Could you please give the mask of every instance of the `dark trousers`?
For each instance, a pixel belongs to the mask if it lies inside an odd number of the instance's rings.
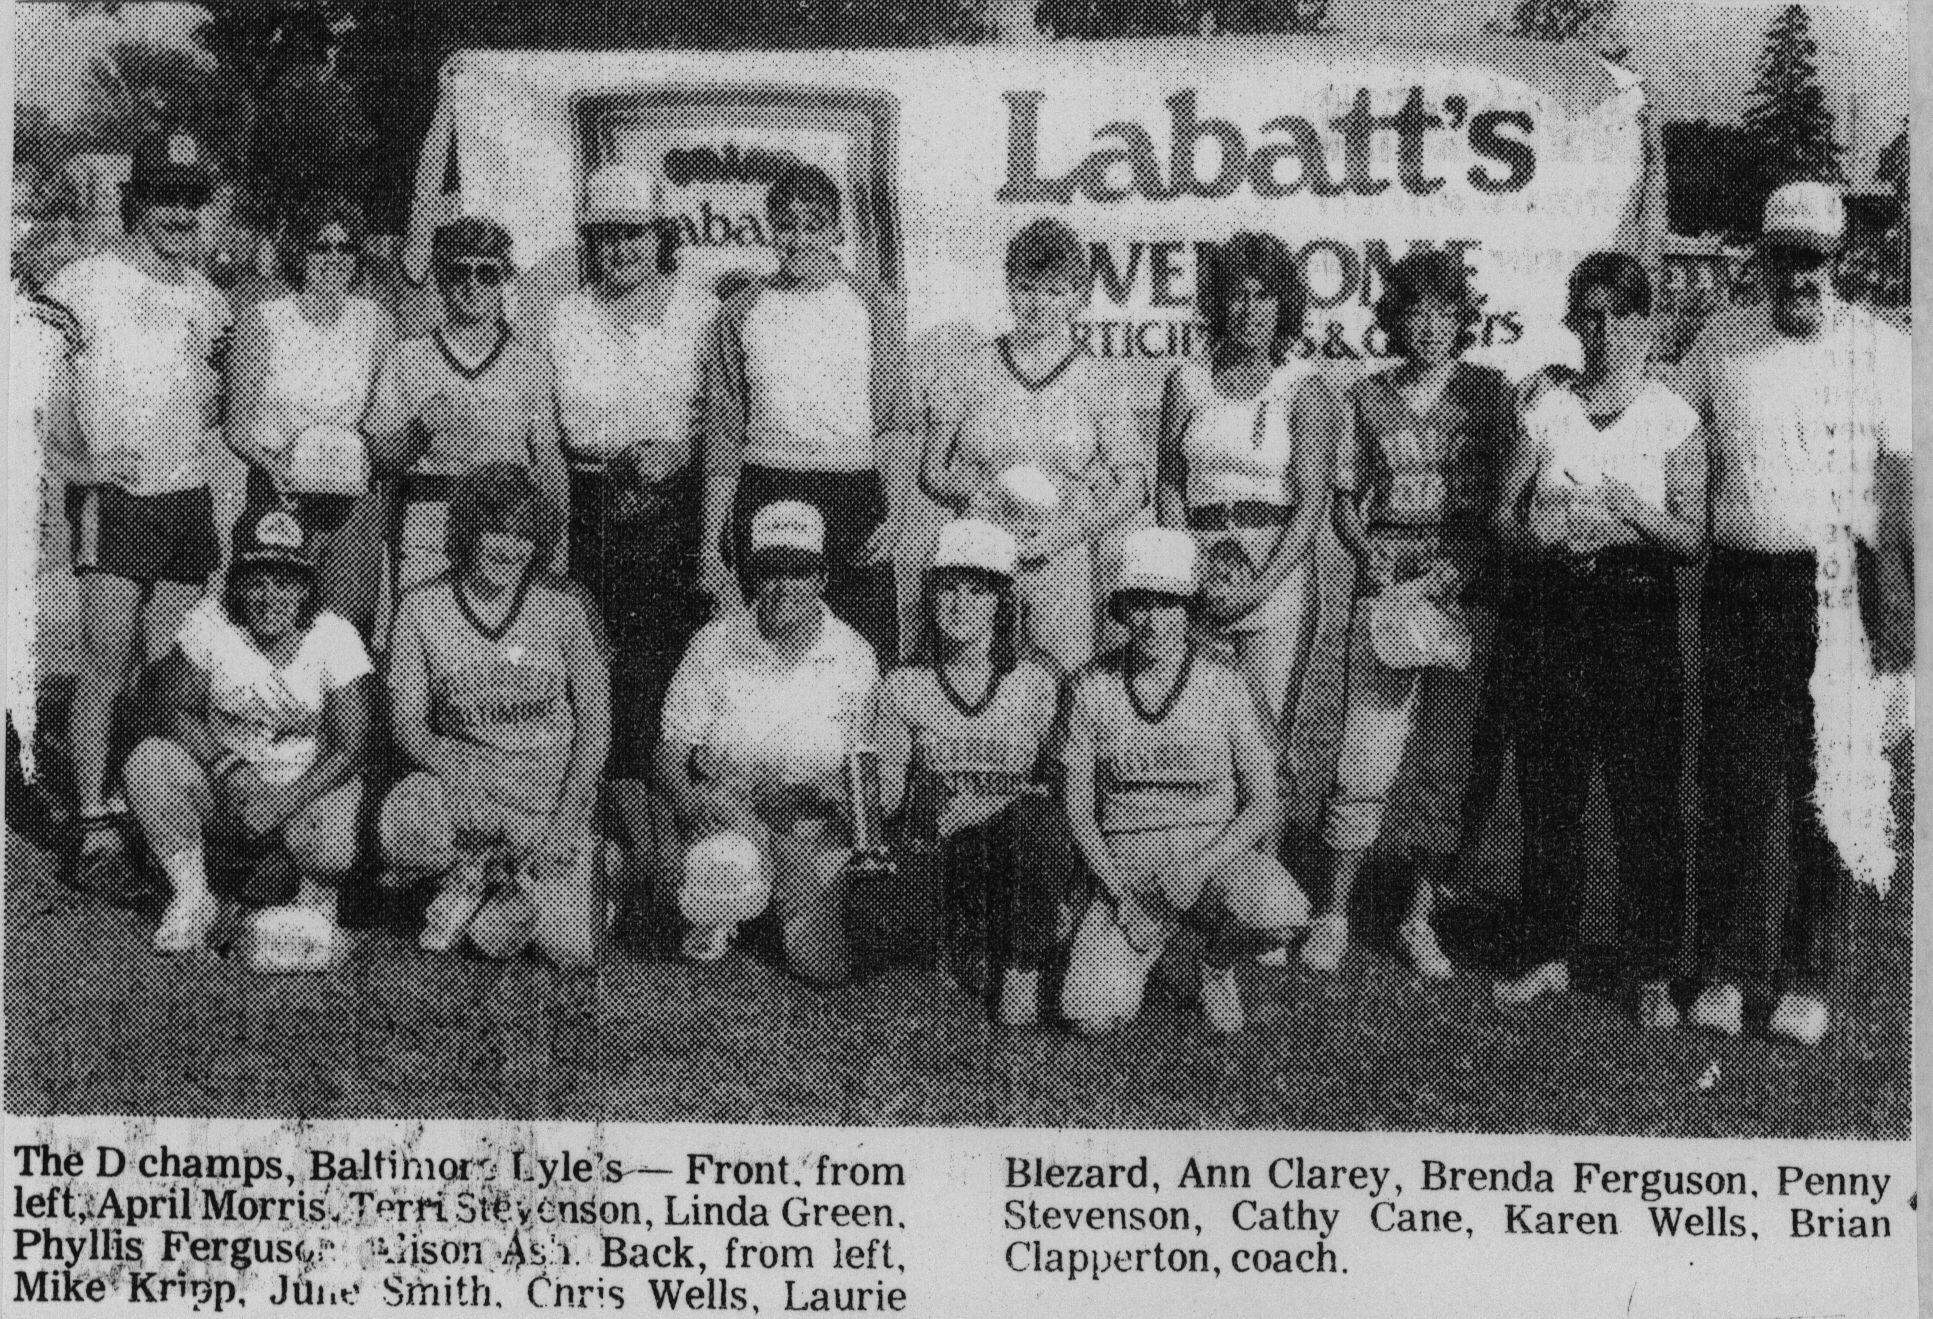
[[[570,479],[569,576],[584,587],[599,611],[611,652],[612,745],[607,774],[611,779],[649,780],[665,692],[703,613],[694,586],[698,532],[696,471],[688,467],[651,486],[605,471],[575,470]]]
[[[1705,734],[1701,766],[1704,823],[1699,900],[1700,970],[1707,979],[1731,979],[1762,987],[1821,978],[1830,970],[1842,911],[1843,877],[1811,796],[1816,782],[1814,708],[1809,686],[1818,646],[1816,564],[1813,554],[1758,554],[1715,549],[1708,568],[1703,618]],[[1789,849],[1777,845],[1787,817],[1779,810],[1781,794],[1790,812]],[[1781,914],[1775,935],[1767,919],[1767,897]],[[1790,860],[1774,870],[1772,860],[1782,851]]]
[[[913,841],[893,849],[897,874],[856,879],[848,899],[848,927],[858,964],[876,969],[898,962],[930,959],[952,940],[985,938],[991,961],[1020,970],[1038,970],[1054,942],[1057,903],[1065,889],[1072,852],[1057,805],[1045,797],[1023,797],[989,819],[923,848]]]
[[[1577,958],[1582,950],[1582,827],[1593,766],[1601,766],[1607,790],[1620,882],[1618,963],[1625,974],[1640,980],[1670,978],[1675,970],[1686,902],[1680,786],[1684,740],[1684,677],[1680,654],[1674,564],[1654,551],[1611,551],[1579,565],[1547,564],[1536,573],[1520,644],[1522,718],[1519,737],[1524,825],[1522,953],[1527,964]]]
[[[827,605],[834,615],[859,632],[874,648],[881,665],[888,666],[897,660],[897,602],[892,561],[870,566],[859,562],[867,539],[883,521],[888,510],[878,472],[799,472],[748,465],[742,469],[734,504],[733,563],[743,564],[751,519],[766,504],[791,499],[817,506],[826,524]]]

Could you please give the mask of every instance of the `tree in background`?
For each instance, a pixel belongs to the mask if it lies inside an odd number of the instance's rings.
[[[1744,130],[1759,160],[1759,192],[1755,204],[1780,183],[1797,180],[1846,182],[1840,162],[1843,149],[1834,137],[1834,119],[1818,80],[1816,43],[1811,36],[1809,15],[1801,5],[1788,5],[1772,23],[1757,63],[1757,80],[1744,113]]]

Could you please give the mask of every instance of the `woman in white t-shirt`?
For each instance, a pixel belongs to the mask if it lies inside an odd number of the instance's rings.
[[[1192,528],[1205,556],[1240,554],[1253,577],[1215,598],[1209,626],[1229,642],[1237,667],[1256,684],[1272,726],[1286,738],[1295,711],[1315,617],[1311,556],[1319,527],[1328,514],[1327,488],[1344,422],[1341,404],[1314,364],[1289,352],[1302,330],[1306,295],[1291,252],[1273,235],[1239,232],[1211,251],[1198,280],[1200,305],[1213,339],[1207,362],[1185,361],[1169,375],[1161,411],[1158,500],[1162,525]]]
[[[295,293],[261,303],[242,317],[235,330],[227,436],[230,447],[249,464],[246,510],[253,514],[278,505],[292,508],[318,534],[317,587],[321,606],[347,619],[367,637],[374,622],[382,559],[381,510],[367,490],[367,460],[355,432],[365,413],[376,372],[396,334],[392,317],[372,301],[349,293],[363,274],[361,211],[351,201],[333,194],[319,195],[292,220],[280,254],[283,273]]]
[[[1705,517],[1705,459],[1697,415],[1680,396],[1643,373],[1655,340],[1649,277],[1635,258],[1605,251],[1586,258],[1571,275],[1567,322],[1583,349],[1583,372],[1549,371],[1528,386],[1520,438],[1503,483],[1497,530],[1527,559],[1512,620],[1523,629],[1516,646],[1522,707],[1519,742],[1525,834],[1521,974],[1496,984],[1498,1002],[1509,1006],[1570,989],[1582,956],[1580,876],[1573,859],[1594,765],[1603,770],[1611,808],[1622,892],[1620,941],[1610,962],[1618,992],[1631,991],[1640,1025],[1669,1028],[1680,1020],[1671,985],[1686,898],[1679,788],[1684,732],[1684,674],[1679,652],[1676,570],[1701,550]]]
[[[162,953],[189,953],[205,945],[228,896],[248,904],[281,903],[252,913],[246,927],[247,961],[259,971],[318,971],[344,949],[336,921],[336,885],[355,865],[373,704],[370,660],[359,635],[344,619],[317,606],[315,539],[289,511],[276,508],[245,518],[237,530],[232,567],[223,593],[202,600],[184,619],[174,650],[160,662],[158,723],[167,733],[141,742],[127,760],[123,777],[129,807],[174,893],[154,940]]]

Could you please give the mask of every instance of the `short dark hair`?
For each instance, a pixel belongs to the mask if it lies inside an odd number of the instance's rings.
[[[1050,217],[1042,217],[1031,222],[1015,233],[1008,243],[1005,258],[1005,275],[1008,280],[1068,276],[1084,286],[1093,279],[1090,253],[1076,232],[1064,222]]]
[[[500,261],[507,267],[512,266],[513,244],[509,233],[495,221],[481,216],[469,215],[439,226],[433,231],[431,249],[434,261],[468,258]]]
[[[536,551],[532,558],[532,573],[540,572],[557,544],[561,530],[561,513],[537,487],[527,467],[506,461],[473,466],[456,480],[449,504],[446,545],[453,573],[468,569],[482,534],[499,528],[507,517],[527,505],[531,510]]]
[[[1642,263],[1628,253],[1613,251],[1599,251],[1588,255],[1580,261],[1569,277],[1566,310],[1567,320],[1577,315],[1588,292],[1593,289],[1605,289],[1618,297],[1624,307],[1640,315],[1650,316],[1653,305],[1653,290],[1649,275]]]
[[[298,292],[305,287],[307,245],[331,225],[341,225],[357,254],[357,282],[367,274],[368,265],[364,250],[367,227],[363,209],[347,195],[333,191],[322,191],[311,195],[293,212],[276,247],[278,264],[286,282]]]
[[[770,184],[766,205],[768,218],[776,218],[789,209],[807,213],[825,211],[837,223],[843,211],[841,193],[831,177],[822,168],[798,161],[783,168]]]
[[[1307,306],[1307,288],[1294,255],[1282,240],[1271,234],[1245,231],[1233,234],[1222,244],[1203,243],[1197,247],[1197,303],[1214,341],[1225,341],[1229,335],[1229,305],[1246,280],[1255,279],[1279,305],[1277,324],[1269,355],[1278,364],[1285,360],[1292,340],[1300,333]]]
[[[242,587],[249,575],[260,573],[282,573],[304,579],[308,586],[307,595],[296,616],[296,630],[305,632],[313,623],[321,610],[321,601],[315,572],[311,569],[284,563],[265,563],[247,564],[237,563],[230,568],[223,580],[222,607],[230,622],[245,630],[247,625],[242,607]]]
[[[1445,251],[1428,250],[1409,254],[1390,267],[1373,311],[1376,324],[1384,333],[1392,350],[1400,355],[1409,355],[1400,323],[1406,314],[1418,304],[1431,300],[1445,302],[1457,310],[1465,327],[1458,340],[1459,353],[1476,341],[1475,327],[1481,320],[1484,298],[1476,292],[1461,255]]]
[[[674,274],[678,266],[678,249],[681,243],[680,231],[675,221],[669,218],[659,218],[648,222],[645,226],[650,229],[656,241],[656,267],[660,275]],[[614,227],[613,222],[592,222],[579,225],[579,231],[584,243],[584,273],[591,280],[602,276],[595,250],[602,231]]]
[[[936,664],[941,659],[935,616],[935,603],[941,579],[949,574],[968,573],[984,578],[991,586],[997,597],[990,654],[991,663],[997,680],[1016,667],[1021,652],[1018,606],[1014,584],[1010,579],[968,568],[929,568],[923,577],[921,595],[920,636],[912,661],[919,664]]]

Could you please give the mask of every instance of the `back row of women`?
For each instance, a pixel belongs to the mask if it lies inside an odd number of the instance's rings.
[[[89,649],[73,717],[83,881],[113,869],[115,782],[173,894],[155,941],[167,953],[204,947],[222,926],[224,892],[251,905],[244,943],[263,969],[317,969],[341,953],[333,888],[373,852],[387,887],[424,893],[422,945],[586,963],[599,955],[612,894],[676,893],[689,958],[712,961],[770,904],[787,964],[821,983],[935,948],[964,893],[994,931],[1002,1022],[1039,1020],[1043,961],[1067,947],[1060,1014],[1093,1032],[1135,1015],[1155,960],[1185,930],[1201,964],[1201,1008],[1218,1030],[1242,1025],[1234,967],[1302,933],[1301,962],[1333,974],[1351,948],[1351,890],[1392,815],[1409,819],[1416,862],[1398,945],[1425,979],[1454,973],[1432,929],[1432,899],[1496,784],[1505,727],[1520,747],[1526,820],[1524,974],[1497,982],[1504,1003],[1568,990],[1582,939],[1572,852],[1594,763],[1609,785],[1624,895],[1617,982],[1641,1025],[1740,1031],[1746,992],[1768,997],[1772,1033],[1813,1043],[1824,1033],[1833,861],[1808,853],[1781,939],[1754,925],[1755,867],[1704,870],[1697,984],[1674,979],[1688,890],[1678,789],[1685,736],[1675,568],[1706,551],[1732,357],[1818,338],[1780,320],[1824,295],[1832,343],[1852,320],[1821,277],[1831,217],[1813,193],[1768,252],[1767,324],[1690,360],[1691,400],[1647,377],[1652,285],[1636,260],[1603,252],[1572,272],[1567,306],[1583,369],[1543,371],[1520,387],[1463,359],[1481,301],[1459,257],[1419,251],[1390,270],[1375,316],[1399,362],[1340,393],[1297,354],[1305,294],[1284,243],[1245,233],[1204,252],[1198,292],[1213,351],[1168,379],[1154,462],[1100,400],[1070,331],[1092,288],[1087,248],[1063,223],[1039,219],[1013,236],[1005,265],[1014,329],[949,357],[926,395],[919,486],[954,515],[926,554],[916,637],[899,638],[893,560],[905,560],[914,501],[879,448],[869,295],[841,265],[842,197],[808,167],[775,181],[768,202],[779,271],[703,308],[679,290],[672,237],[642,178],[612,169],[588,181],[582,217],[591,280],[531,343],[504,320],[511,242],[495,223],[468,217],[439,229],[432,248],[443,323],[398,343],[384,314],[353,294],[362,237],[354,208],[327,199],[291,231],[290,295],[244,315],[226,374],[226,436],[252,470],[225,588],[187,609],[159,673],[160,727],[110,775],[109,718],[146,610],[189,598],[219,562],[196,436],[225,388],[206,360],[224,317],[187,261],[206,185],[175,151],[136,157],[125,246],[63,270],[48,292],[76,335],[73,512]],[[1359,563],[1338,769],[1321,824],[1331,869],[1315,913],[1280,862],[1282,751],[1312,638],[1314,545],[1326,520]],[[875,838],[865,781],[876,757],[889,825]],[[1859,409],[1868,448],[1904,422]],[[1713,775],[1736,772],[1722,740],[1705,757]],[[1124,545],[1118,575],[1096,564],[1110,538]],[[380,704],[367,641],[388,653]],[[1390,802],[1406,761],[1410,800]]]

